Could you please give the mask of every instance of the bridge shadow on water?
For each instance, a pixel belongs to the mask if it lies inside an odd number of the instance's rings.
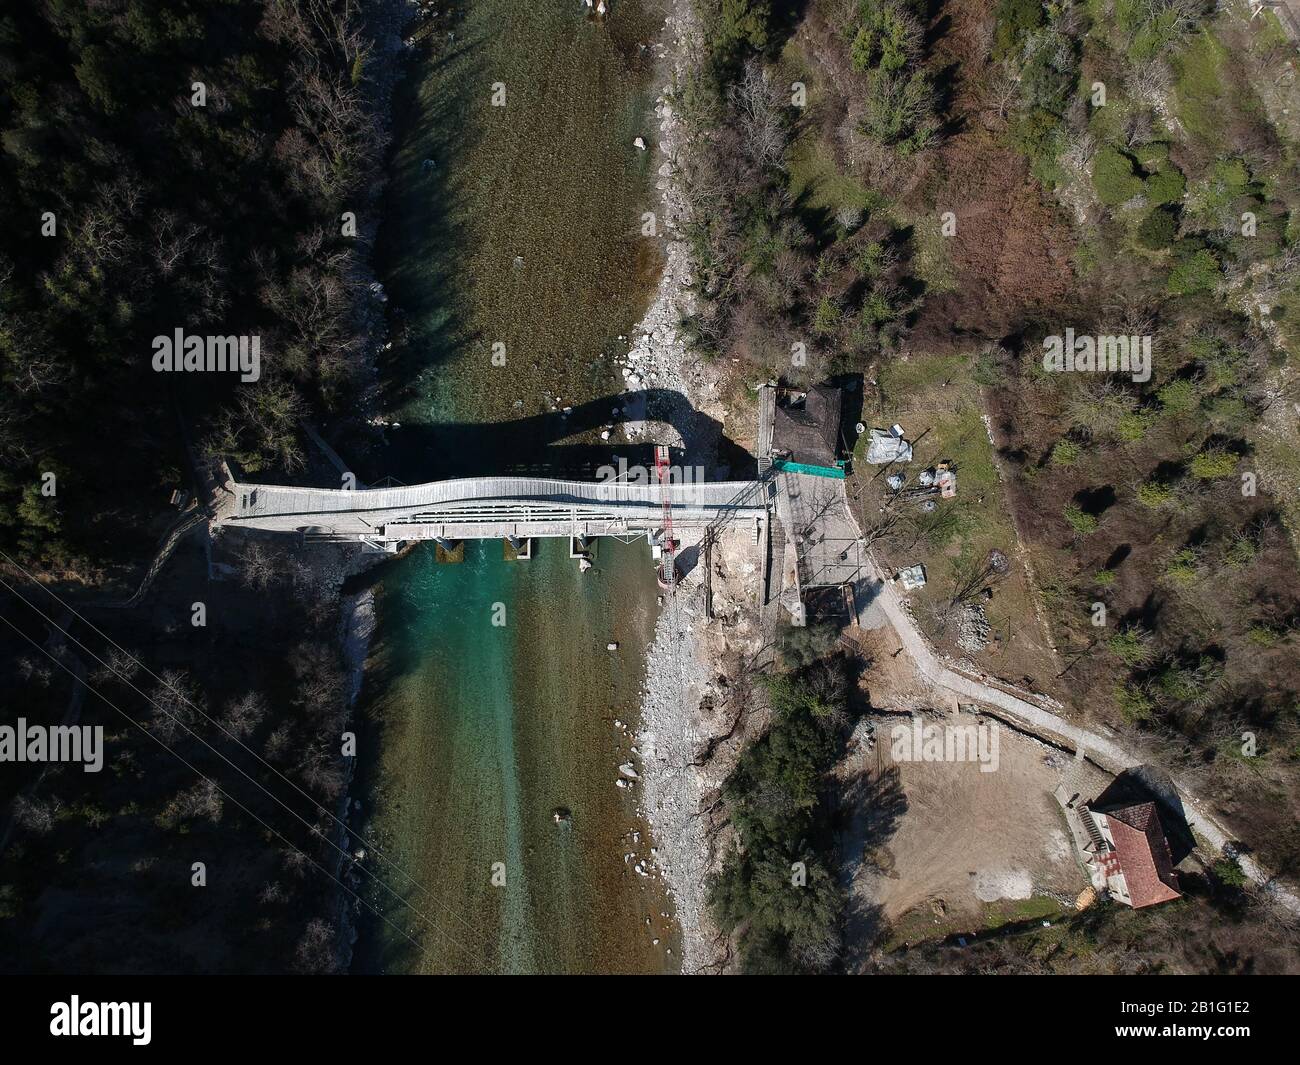
[[[386,430],[387,444],[357,466],[365,482],[373,484],[388,476],[407,484],[452,478],[506,475],[544,476],[593,481],[602,466],[618,466],[620,459],[630,467],[654,468],[654,444],[664,437],[656,432],[657,423],[671,425],[685,440],[717,440],[717,465],[705,470],[708,479],[747,479],[756,476],[756,461],[747,450],[724,435],[720,422],[695,410],[685,396],[673,390],[653,389],[637,393],[615,393],[572,407],[567,415],[560,411],[535,414],[497,423],[452,422],[420,425],[403,424],[401,428]],[[633,422],[647,424],[646,441],[616,441],[621,426]],[[672,462],[680,466],[684,460],[683,448],[672,447]],[[614,426],[610,441],[594,440],[602,429]]]

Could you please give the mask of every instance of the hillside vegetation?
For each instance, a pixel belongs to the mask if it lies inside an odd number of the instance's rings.
[[[370,376],[357,311],[357,244],[374,226],[366,214],[383,139],[365,91],[374,51],[354,5],[326,0],[269,0],[265,3],[134,0],[94,5],[54,0],[7,7],[0,19],[0,175],[9,221],[0,237],[0,543],[26,558],[88,576],[108,560],[134,557],[157,535],[146,523],[164,507],[170,488],[188,482],[185,442],[229,456],[251,471],[302,464],[296,420],[305,414],[355,409]],[[152,339],[180,328],[197,335],[260,335],[262,373],[256,383],[240,383],[235,375],[154,373]],[[354,236],[345,236],[347,210],[359,216]],[[47,473],[55,474],[55,494],[41,492]]]
[[[920,620],[941,648],[1061,699],[1079,721],[1114,728],[1130,747],[1196,787],[1270,868],[1287,875],[1300,870],[1300,680],[1292,668],[1300,612],[1295,407],[1298,177],[1294,43],[1272,16],[1190,0],[1093,0],[1046,5],[1029,0],[924,5],[900,0],[820,0],[794,5],[699,2],[710,58],[682,95],[700,148],[686,180],[699,210],[694,239],[705,306],[694,325],[704,352],[735,360],[748,385],[771,375],[798,384],[841,372],[863,378],[866,421],[890,425],[903,409],[929,460],[954,458],[964,492],[931,516],[894,514],[870,467],[849,481],[867,535],[894,565],[924,561],[931,575]],[[1051,372],[1043,355],[1067,329],[1079,337],[1126,336],[1151,344],[1149,372]],[[1001,630],[984,650],[959,650],[950,614],[985,593]],[[985,566],[991,549],[1014,553],[1019,540],[1025,567],[1004,580]]]

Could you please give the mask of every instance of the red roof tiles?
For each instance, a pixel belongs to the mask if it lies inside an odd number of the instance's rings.
[[[1169,847],[1154,802],[1148,802],[1105,812],[1116,854],[1127,884],[1132,907],[1139,908],[1181,897]]]

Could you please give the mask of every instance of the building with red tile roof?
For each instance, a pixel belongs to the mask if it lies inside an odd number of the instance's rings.
[[[1170,850],[1155,803],[1149,801],[1104,811],[1084,810],[1096,825],[1102,844],[1094,849],[1091,858],[1104,876],[1107,891],[1114,900],[1138,909],[1181,897]]]

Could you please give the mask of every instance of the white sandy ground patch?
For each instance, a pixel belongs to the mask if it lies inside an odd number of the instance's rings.
[[[973,883],[975,897],[984,902],[995,902],[1003,899],[1020,900],[1031,898],[1033,891],[1033,879],[1028,869],[1020,868],[1003,870],[985,870],[977,873]]]

